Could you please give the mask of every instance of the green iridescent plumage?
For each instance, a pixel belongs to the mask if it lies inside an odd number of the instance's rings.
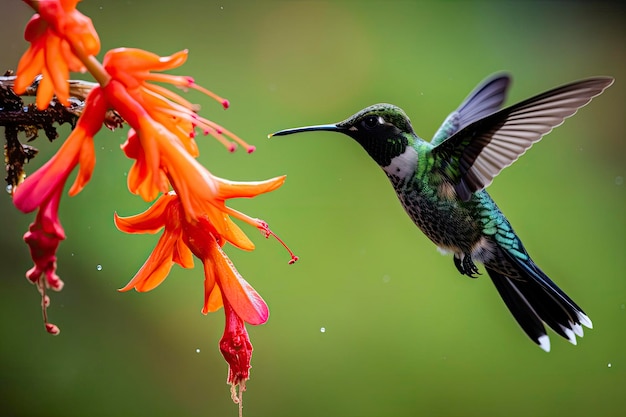
[[[544,350],[549,351],[550,345],[543,323],[575,345],[577,336],[583,336],[582,326],[592,327],[591,320],[532,260],[508,221],[485,190],[499,172],[511,164],[536,142],[613,83],[611,77],[595,77],[571,83],[548,91],[501,110],[510,82],[509,75],[499,74],[484,80],[445,120],[431,142],[424,141],[414,132],[410,120],[402,109],[390,104],[378,104],[368,107],[339,123],[282,130],[270,136],[279,136],[308,131],[331,131],[343,133],[355,139],[381,167],[391,182],[406,212],[427,237],[443,251],[454,253],[454,264],[460,273],[473,277],[479,273],[474,261],[483,263],[492,281],[509,309],[527,335]]]

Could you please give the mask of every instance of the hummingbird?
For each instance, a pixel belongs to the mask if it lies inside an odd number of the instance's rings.
[[[476,263],[482,263],[500,296],[523,331],[544,351],[550,352],[550,340],[544,324],[574,345],[583,334],[583,326],[592,329],[592,322],[585,312],[540,269],[530,256],[509,222],[485,189],[502,170],[513,163],[535,143],[609,87],[615,79],[609,77],[593,77],[573,82],[548,91],[502,109],[511,81],[510,74],[501,73],[485,78],[444,121],[429,143],[416,134],[406,113],[395,105],[383,103],[367,107],[341,122],[281,130],[268,137],[283,136],[303,132],[326,131],[343,133],[357,141],[386,174],[407,214],[425,235],[444,253],[452,253],[454,264],[459,273],[475,279],[479,273]]]

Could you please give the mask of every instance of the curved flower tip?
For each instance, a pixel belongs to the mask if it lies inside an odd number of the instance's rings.
[[[131,234],[136,233],[156,233],[169,223],[173,223],[175,220],[168,217],[172,214],[170,205],[178,200],[176,193],[170,192],[159,197],[153,205],[145,211],[134,216],[122,217],[114,212],[114,222],[116,226],[120,231]]]
[[[236,181],[232,181],[211,175],[217,184],[217,192],[216,199],[220,200],[224,200],[232,198],[251,198],[261,194],[267,193],[275,190],[283,185],[286,179],[285,175],[276,177],[262,181],[252,181],[248,182]]]

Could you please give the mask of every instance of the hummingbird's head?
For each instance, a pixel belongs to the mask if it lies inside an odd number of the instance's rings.
[[[335,124],[309,126],[284,130],[271,134],[270,137],[279,136],[308,131],[330,131],[343,133],[355,139],[381,167],[388,166],[393,158],[404,153],[409,143],[409,139],[414,133],[409,118],[401,108],[390,104],[383,103],[370,106],[356,113],[345,120]]]

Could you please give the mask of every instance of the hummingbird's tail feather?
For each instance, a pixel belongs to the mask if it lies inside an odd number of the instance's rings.
[[[519,324],[529,337],[545,351],[550,351],[550,343],[543,322],[552,328],[555,332],[575,345],[577,336],[582,337],[583,333],[582,325],[591,328],[592,322],[579,306],[575,303],[529,259],[524,261],[508,253],[507,257],[510,262],[509,266],[515,269],[519,277],[511,278],[487,266],[486,269],[496,288],[507,306]]]
[[[486,267],[486,269],[501,297],[512,314],[525,333],[546,352],[550,352],[550,342],[544,326],[542,322],[530,303],[520,292],[512,280],[490,268]]]

